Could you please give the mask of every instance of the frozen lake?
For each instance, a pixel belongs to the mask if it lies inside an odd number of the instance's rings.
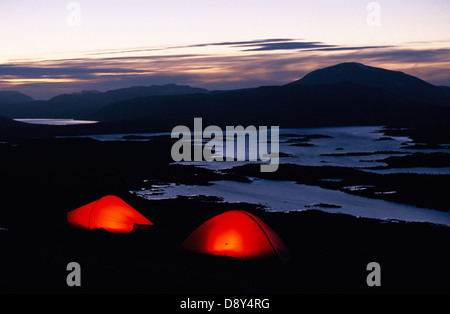
[[[450,225],[450,213],[444,212],[376,199],[362,197],[335,190],[326,189],[316,186],[302,185],[289,181],[275,181],[253,178],[251,184],[233,181],[213,181],[210,186],[166,184],[160,185],[153,185],[151,189],[131,191],[144,198],[153,200],[175,198],[179,196],[197,196],[201,195],[219,197],[225,202],[242,202],[261,205],[270,211],[299,211],[313,209],[336,213],[343,213],[362,217],[436,223]],[[369,169],[378,166],[387,166],[380,160],[393,156],[404,156],[418,152],[430,153],[435,152],[449,153],[448,148],[434,149],[420,149],[408,147],[413,145],[411,138],[398,136],[385,136],[382,132],[383,126],[354,126],[350,127],[335,127],[288,129],[281,129],[279,138],[280,164],[293,164],[311,166],[335,166],[348,167],[380,173],[393,173],[410,172],[422,174],[450,174],[450,167],[429,167],[382,169]],[[94,135],[88,137],[102,141],[147,141],[160,135],[170,136],[170,133],[145,133],[143,134],[116,134]],[[197,161],[193,162],[176,162],[177,164],[192,165],[218,171],[250,163],[260,163],[260,161]],[[214,155],[227,156],[226,148],[222,151],[215,151]],[[368,188],[365,186],[348,186],[348,190]],[[379,191],[374,194],[387,194],[396,191]],[[203,139],[203,145],[210,140]]]
[[[428,153],[437,152],[450,152],[450,149],[420,149],[406,148],[413,143],[409,137],[397,136],[386,137],[380,132],[383,128],[379,126],[353,126],[351,127],[335,127],[288,129],[280,129],[279,146],[280,155],[279,164],[287,163],[308,166],[338,166],[364,169],[379,166],[386,166],[386,163],[375,161],[394,156],[405,156],[413,153],[422,152]],[[424,174],[450,174],[450,167],[423,167],[415,168],[373,170],[366,170],[382,173],[400,173],[405,172]],[[197,161],[183,162],[178,163],[194,165],[213,170],[229,169],[233,167],[250,163],[259,163],[261,162],[237,161],[225,161],[219,162]],[[215,153],[227,156],[226,151]]]
[[[434,149],[415,149],[410,147],[413,143],[409,137],[397,136],[385,137],[382,132],[383,126],[352,126],[348,127],[330,127],[312,128],[280,129],[279,144],[280,157],[279,164],[286,163],[309,166],[335,166],[350,167],[380,173],[407,173],[430,174],[450,174],[450,167],[424,167],[389,169],[369,169],[378,166],[386,166],[384,162],[375,161],[394,156],[404,156],[419,152],[429,153],[438,152],[450,153],[450,149],[446,148]],[[163,133],[106,134],[82,136],[101,141],[146,141],[158,136],[170,136],[169,132]],[[250,163],[261,163],[261,161],[182,161],[177,163],[187,165],[193,165],[213,170],[223,170]],[[227,156],[226,148],[222,151],[215,151],[214,155]],[[203,144],[207,143],[210,139],[203,139]],[[246,155],[250,154],[247,147]],[[237,152],[233,157],[237,158]]]
[[[422,222],[450,225],[450,213],[444,212],[376,199],[367,198],[350,194],[340,191],[326,189],[316,186],[302,185],[289,181],[275,181],[252,178],[252,183],[246,183],[231,181],[213,181],[211,186],[187,185],[179,185],[172,183],[167,185],[155,186],[149,190],[133,191],[138,195],[147,199],[167,199],[179,196],[197,196],[201,195],[219,197],[225,202],[242,202],[261,205],[270,211],[294,211],[314,209],[335,213],[344,213],[356,216],[380,219],[387,219]],[[423,174],[450,174],[450,167],[433,168],[427,167],[388,169],[368,169],[377,166],[386,166],[384,162],[376,161],[392,156],[404,156],[417,152],[448,152],[448,149],[422,149],[404,148],[412,144],[412,140],[407,137],[391,136],[387,137],[380,133],[382,126],[365,126],[363,127],[340,127],[293,129],[280,129],[279,145],[280,149],[280,167],[285,163],[310,166],[337,166],[357,168],[366,171],[371,171],[379,173],[404,173],[409,172]],[[215,162],[201,161],[199,162],[179,162],[179,164],[192,165],[218,171],[250,163],[249,161],[231,161]],[[352,186],[348,189],[364,189],[364,186]],[[226,151],[214,153],[226,156]],[[379,194],[390,193],[381,190]]]
[[[266,211],[281,211],[285,212],[315,209],[333,213],[344,213],[359,217],[364,217],[384,220],[388,219],[421,222],[450,225],[450,212],[444,212],[376,199],[367,198],[350,194],[344,192],[296,183],[291,181],[275,181],[263,179],[251,178],[252,182],[246,183],[231,181],[213,181],[211,186],[169,184],[165,185],[158,185],[148,190],[132,191],[139,196],[151,200],[176,198],[178,196],[212,196],[221,198],[225,202],[235,203],[240,202],[264,206]]]

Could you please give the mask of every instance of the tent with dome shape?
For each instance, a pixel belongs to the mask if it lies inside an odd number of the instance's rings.
[[[108,195],[67,213],[67,220],[70,225],[90,230],[97,229],[104,229],[107,231],[115,233],[128,233],[136,229],[141,229],[153,225],[153,223],[129,205],[119,197],[112,195]]]
[[[257,259],[278,258],[282,260],[288,260],[289,253],[281,239],[276,232],[256,216],[245,211],[233,210],[218,215],[206,221],[190,234],[180,246],[180,250],[198,253],[250,259]]]

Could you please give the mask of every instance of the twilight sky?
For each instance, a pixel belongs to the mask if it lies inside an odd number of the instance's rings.
[[[61,93],[68,93],[91,89],[104,90],[130,86],[174,83],[214,89],[225,89],[283,84],[299,78],[312,70],[347,61],[353,61],[405,72],[438,85],[450,85],[450,0],[391,0],[377,1],[355,0],[128,0],[82,0],[78,1],[52,0],[27,1],[21,0],[0,0],[0,90],[15,90],[23,92],[37,99],[47,99]]]

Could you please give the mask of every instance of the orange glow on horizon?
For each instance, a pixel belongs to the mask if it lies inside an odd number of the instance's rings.
[[[11,85],[19,85],[33,83],[68,83],[81,82],[84,80],[72,78],[36,78],[16,79],[12,79],[4,78],[0,80],[0,82],[5,83],[7,83]]]

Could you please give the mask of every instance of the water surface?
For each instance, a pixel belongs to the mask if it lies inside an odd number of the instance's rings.
[[[89,124],[98,123],[98,121],[81,120],[67,119],[14,119],[15,121],[27,123],[31,124],[50,125],[68,125],[85,124]]]
[[[343,213],[355,216],[386,220],[388,219],[419,222],[428,222],[438,224],[450,225],[450,212],[444,212],[376,199],[367,198],[346,193],[341,191],[325,189],[317,186],[298,184],[292,181],[277,181],[254,178],[250,178],[253,182],[247,183],[226,180],[218,181],[213,181],[211,186],[170,184],[154,186],[149,190],[131,191],[139,196],[149,200],[168,199],[180,196],[211,196],[220,198],[225,202],[258,204],[268,211],[280,211],[284,212],[317,209],[332,213]]]

